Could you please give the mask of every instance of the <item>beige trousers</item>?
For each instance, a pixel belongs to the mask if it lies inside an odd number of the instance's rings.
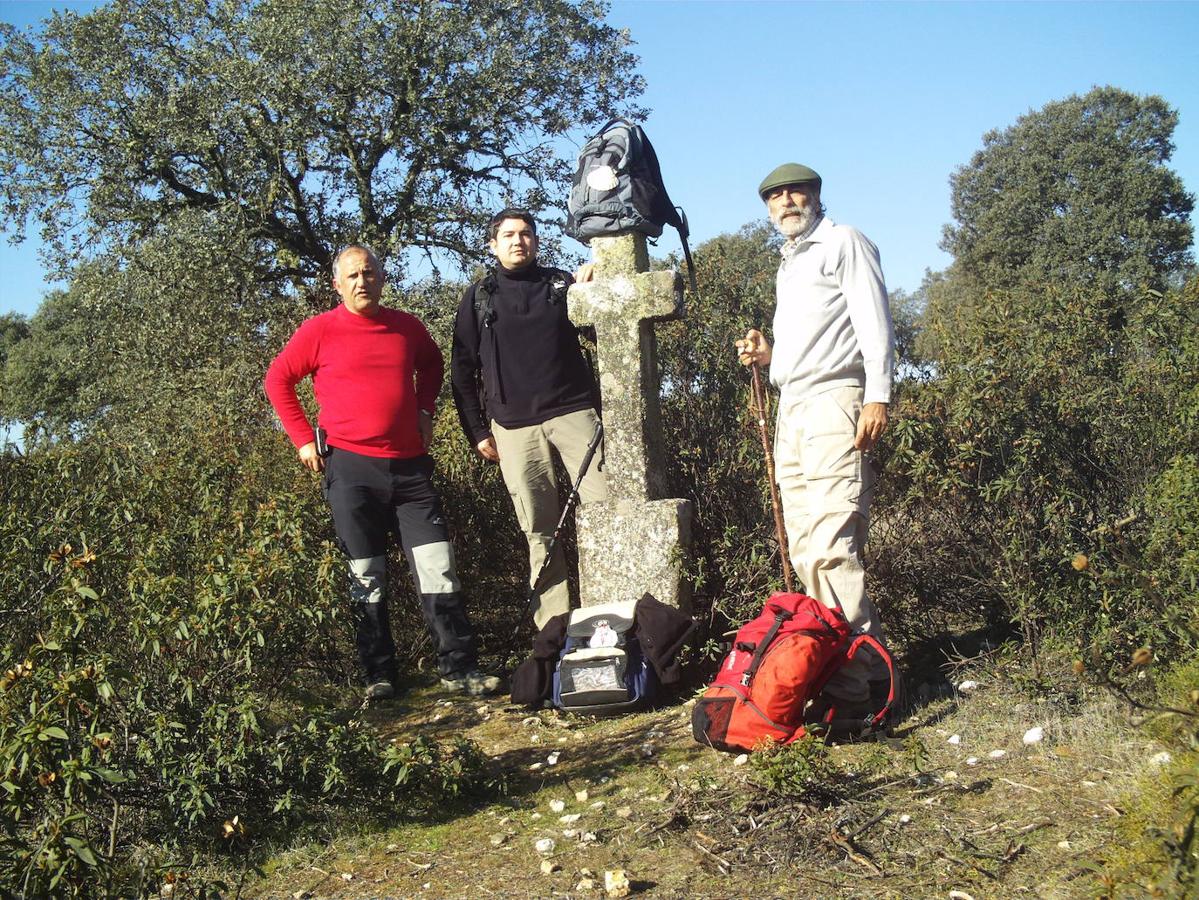
[[[775,442],[776,474],[782,500],[791,560],[805,591],[830,608],[840,608],[853,628],[884,638],[879,616],[866,591],[862,555],[868,531],[869,505],[875,482],[873,469],[853,445],[862,404],[862,389],[844,386],[800,399],[781,397]],[[864,650],[829,681],[828,693],[845,701],[865,700],[869,694],[868,680],[886,678],[886,668],[877,655]]]
[[[596,411],[588,409],[553,418],[538,425],[509,429],[493,423],[492,430],[500,460],[501,474],[512,499],[518,522],[529,544],[530,588],[541,567],[561,511],[553,457],[558,456],[569,475],[571,485],[577,476],[598,419]],[[533,604],[534,622],[539,630],[553,616],[569,611],[570,605],[565,558],[559,542]],[[602,445],[593,458],[580,487],[580,503],[600,502],[609,497],[602,468]]]

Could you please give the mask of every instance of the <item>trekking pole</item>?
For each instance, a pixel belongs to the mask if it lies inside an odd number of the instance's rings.
[[[531,610],[543,578],[552,561],[554,550],[563,530],[567,519],[579,501],[581,484],[589,468],[593,458],[603,438],[603,422],[597,421],[593,436],[588,445],[577,476],[548,545],[545,557],[531,588],[528,600],[528,606]]]
[[[765,397],[758,363],[754,362],[751,366],[752,380],[752,399],[766,461],[767,471],[777,539],[779,544],[782,561],[785,587],[788,593],[794,593],[792,569],[789,558],[787,535],[782,515],[780,498],[776,480],[774,458],[771,444],[769,438]]]

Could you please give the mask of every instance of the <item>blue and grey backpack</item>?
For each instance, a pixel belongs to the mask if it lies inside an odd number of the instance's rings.
[[[657,692],[659,683],[656,673],[642,653],[634,628],[635,601],[603,604],[572,610],[566,631],[566,641],[554,672],[552,691],[553,704],[562,710],[592,715],[608,715],[626,712],[652,700]]]
[[[681,208],[674,206],[665,188],[657,156],[643,129],[623,118],[613,118],[590,139],[581,150],[568,201],[567,234],[588,245],[593,237],[608,236],[633,231],[655,238],[662,234],[665,224],[677,228],[689,271],[692,291],[697,294],[690,250],[688,244],[689,230],[686,217]]]

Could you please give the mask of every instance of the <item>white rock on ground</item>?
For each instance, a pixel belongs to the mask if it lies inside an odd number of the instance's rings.
[[[537,853],[544,856],[548,856],[554,852],[556,845],[555,841],[551,838],[544,838],[537,841],[534,846]]]
[[[961,738],[959,734],[954,734],[947,739],[947,743],[951,745],[959,745],[961,742]]]
[[[957,687],[960,692],[969,692],[975,690],[979,685],[978,681],[970,680],[965,680],[960,682]]]
[[[996,749],[989,752],[988,756],[993,759],[997,759],[1001,758],[1006,755],[1007,750],[1000,749]]]
[[[1044,736],[1044,730],[1042,726],[1036,726],[1027,730],[1024,734],[1022,740],[1024,744],[1030,746],[1035,744],[1041,742]]]
[[[624,870],[618,869],[616,870],[606,870],[604,873],[604,887],[607,894],[610,898],[624,898],[630,896],[630,887],[629,880]]]
[[[564,811],[565,807],[565,801],[558,799],[549,801],[550,810],[555,813],[560,813]]]

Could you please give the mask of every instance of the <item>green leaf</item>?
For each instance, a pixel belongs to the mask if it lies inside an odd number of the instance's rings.
[[[40,740],[56,739],[61,740],[68,740],[68,733],[58,726],[51,726],[42,730],[39,735]]]
[[[97,865],[97,859],[92,849],[86,842],[79,838],[72,836],[66,836],[63,840],[87,866],[94,867]]]
[[[94,601],[99,599],[98,594],[91,588],[86,585],[78,585],[75,589],[77,594],[81,596]]]

